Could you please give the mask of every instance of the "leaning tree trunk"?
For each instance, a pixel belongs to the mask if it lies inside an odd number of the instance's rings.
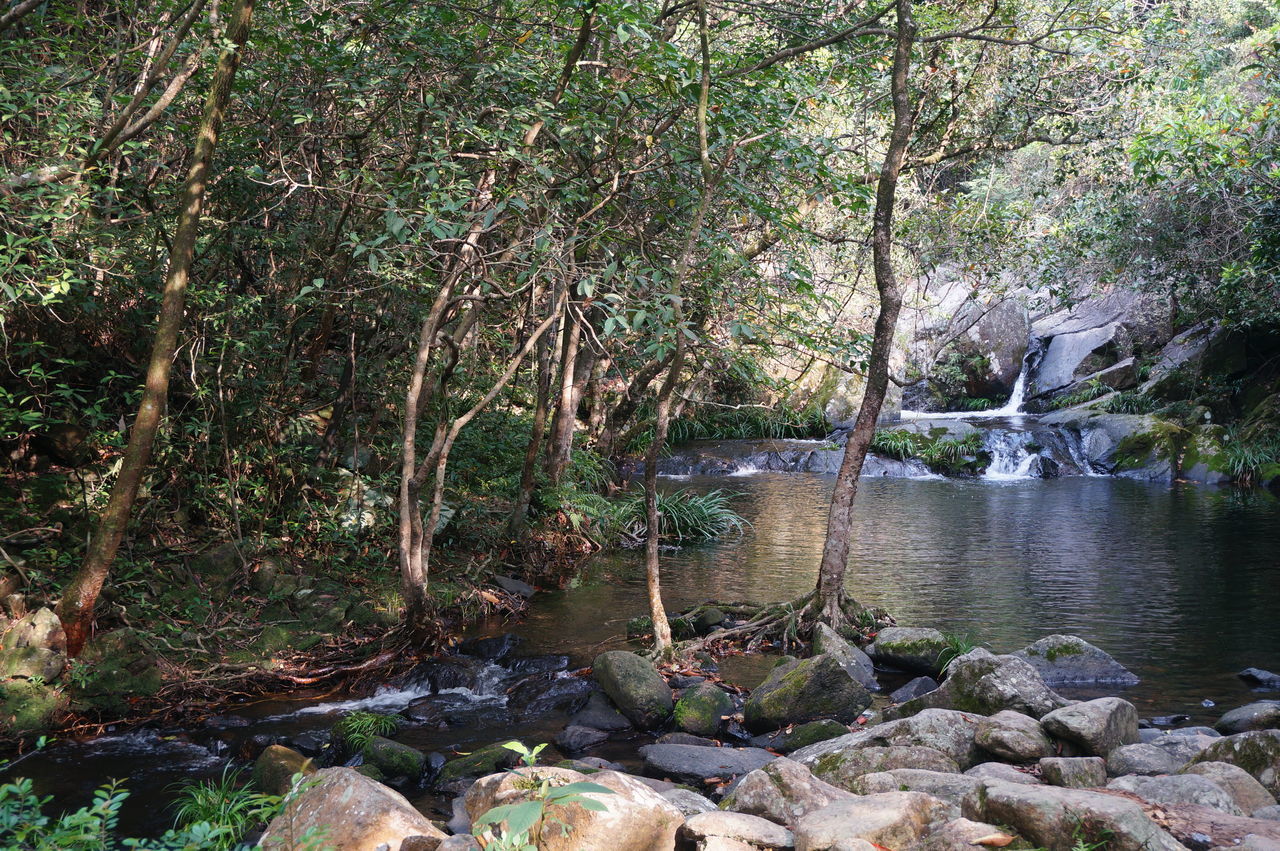
[[[255,0],[237,0],[225,36],[227,45],[220,56],[205,103],[202,119],[197,131],[191,163],[181,194],[179,219],[172,242],[161,307],[145,381],[145,389],[116,480],[81,567],[65,589],[56,609],[66,633],[69,656],[78,655],[89,635],[95,602],[107,577],[127,527],[144,473],[150,460],[156,435],[165,410],[172,364],[183,320],[186,293],[214,150],[252,18]]]
[[[887,390],[890,355],[902,300],[892,262],[893,216],[897,183],[910,139],[914,117],[909,95],[908,76],[916,29],[910,0],[897,0],[897,33],[891,81],[893,113],[892,134],[879,175],[872,229],[873,267],[880,303],[868,365],[866,386],[854,428],[848,437],[829,512],[828,526],[816,590],[818,618],[837,628],[846,621],[846,609],[858,605],[845,594],[845,582],[858,480],[871,442]]]

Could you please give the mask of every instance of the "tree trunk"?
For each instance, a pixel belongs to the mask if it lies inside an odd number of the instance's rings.
[[[553,417],[546,469],[549,485],[553,488],[559,485],[570,458],[576,421],[578,356],[582,333],[581,321],[571,309],[566,313],[561,359],[561,378],[555,413]]]
[[[67,636],[69,656],[77,656],[88,638],[96,600],[107,577],[126,530],[145,470],[150,460],[156,435],[165,410],[171,369],[183,320],[186,293],[214,150],[252,18],[255,0],[237,0],[225,36],[228,46],[219,57],[194,145],[192,160],[180,197],[179,219],[172,242],[161,307],[146,376],[144,392],[115,484],[79,571],[65,589],[56,609]]]
[[[544,338],[539,344],[536,401],[530,435],[522,465],[519,491],[508,522],[507,531],[508,538],[514,542],[523,533],[536,482],[538,463],[550,408],[551,381],[553,372],[551,347]]]
[[[897,182],[910,140],[914,118],[909,96],[908,75],[916,29],[910,0],[897,0],[897,33],[891,82],[894,119],[891,136],[879,176],[872,230],[873,266],[880,305],[868,365],[866,388],[853,430],[848,437],[829,512],[828,526],[816,590],[817,617],[836,628],[846,621],[847,596],[844,588],[858,481],[887,390],[890,355],[902,300],[892,262],[893,218]]]

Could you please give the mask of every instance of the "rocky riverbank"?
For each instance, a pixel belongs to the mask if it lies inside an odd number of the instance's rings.
[[[958,656],[955,643],[934,629],[884,628],[865,650],[822,628],[807,659],[784,658],[749,692],[720,681],[714,667],[660,669],[627,650],[602,652],[589,670],[563,671],[562,657],[516,657],[514,643],[500,639],[466,648],[471,655],[433,661],[420,672],[435,688],[404,711],[402,724],[449,723],[447,704],[485,665],[521,675],[506,688],[506,711],[526,718],[555,706],[573,713],[550,747],[505,748],[502,740],[451,759],[375,735],[354,748],[340,737],[268,746],[257,758],[255,777],[268,790],[282,791],[293,774],[317,771],[267,829],[261,847],[292,848],[308,833],[337,848],[463,849],[494,847],[490,819],[527,823],[539,849],[629,849],[967,849],[979,847],[1151,849],[1280,848],[1280,701],[1261,700],[1226,712],[1213,727],[1184,727],[1185,717],[1140,719],[1133,705],[1116,696],[1073,702],[1053,690],[1068,685],[1114,690],[1137,680],[1105,652],[1074,636],[1049,636],[1009,655],[978,648]],[[391,787],[413,795],[426,786],[450,804],[432,820]],[[1240,674],[1257,687],[1280,689],[1276,675],[1254,669]],[[916,675],[889,695],[880,690],[880,678]]]

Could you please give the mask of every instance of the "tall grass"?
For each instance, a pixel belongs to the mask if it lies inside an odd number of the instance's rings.
[[[748,523],[727,504],[734,494],[718,489],[702,495],[684,488],[674,492],[657,494],[660,540],[680,543],[710,540],[730,532],[743,532]],[[634,541],[646,537],[648,528],[643,491],[633,491],[616,501],[613,508],[615,527],[623,537]]]
[[[1267,434],[1246,434],[1237,428],[1230,428],[1223,438],[1223,471],[1239,484],[1253,485],[1280,474],[1280,431]]]
[[[905,460],[919,454],[922,442],[917,434],[904,430],[877,430],[869,447],[871,452],[901,460]]]
[[[731,409],[716,408],[710,409],[703,408],[673,420],[669,427],[669,441],[674,444],[695,440],[728,440],[766,438],[808,438],[823,437],[830,432],[830,426],[823,412],[815,408],[800,410],[785,407],[769,408],[751,406]]]
[[[240,779],[241,772],[227,766],[220,777],[182,787],[175,803],[175,827],[182,829],[205,823],[219,829],[216,837],[208,847],[219,851],[237,847],[241,838],[250,828],[270,820],[278,811],[282,802],[281,797],[253,791],[245,786]]]

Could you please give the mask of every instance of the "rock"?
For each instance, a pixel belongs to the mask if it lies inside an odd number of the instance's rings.
[[[50,685],[27,679],[0,680],[0,731],[9,736],[20,737],[45,731],[52,727],[54,719],[66,706],[66,700],[61,691]]]
[[[721,625],[727,618],[726,613],[715,607],[708,607],[700,612],[698,616],[693,620],[693,628],[698,634],[705,635]]]
[[[285,810],[271,821],[257,846],[272,851],[293,851],[300,839],[310,831],[315,835],[323,835],[323,843],[332,847],[346,849],[374,849],[383,845],[393,851],[404,848],[432,846],[406,843],[412,837],[425,837],[429,840],[443,841],[447,836],[413,807],[403,796],[349,768],[326,768],[314,774],[311,784],[290,801]]]
[[[692,785],[700,785],[709,778],[717,777],[726,780],[762,767],[775,759],[775,755],[761,749],[753,748],[704,747],[691,745],[667,744],[654,744],[641,747],[639,753],[645,762],[646,770],[650,775]]]
[[[1258,668],[1247,668],[1239,672],[1237,676],[1253,687],[1268,690],[1280,690],[1280,675]]]
[[[814,743],[848,734],[850,730],[848,726],[829,719],[797,725],[770,734],[753,737],[751,744],[757,747],[767,748],[784,753],[790,753]]]
[[[1009,709],[1036,718],[1065,705],[1067,701],[1048,688],[1035,670],[1023,659],[1009,655],[995,655],[982,648],[977,648],[951,662],[946,679],[938,689],[885,711],[886,718],[903,718],[926,708],[945,708],[986,715]]]
[[[1182,845],[1152,821],[1137,802],[1111,794],[1075,789],[994,782],[988,785],[983,819],[992,823],[1009,826],[1032,844],[1053,851],[1071,851],[1080,842],[1090,843],[1101,842],[1108,851],[1185,851]]]
[[[984,750],[999,758],[1012,762],[1033,762],[1043,757],[1052,756],[1055,752],[1053,744],[1038,722],[1027,715],[1007,710],[1003,710],[979,721],[975,735],[975,742]]]
[[[932,748],[947,755],[962,769],[981,761],[974,738],[980,718],[965,713],[942,709],[927,709],[913,716],[880,724],[861,731],[811,745],[796,751],[791,757],[811,767],[823,755],[859,748],[917,745]]]
[[[673,732],[662,735],[656,740],[655,744],[670,744],[691,745],[705,747],[719,747],[720,743],[714,739],[690,734],[682,732]]]
[[[1037,785],[1042,781],[1035,775],[1005,763],[993,762],[987,762],[974,766],[966,771],[965,775],[977,778],[981,780],[990,780]]]
[[[536,593],[536,589],[527,583],[507,576],[495,575],[492,579],[493,584],[497,586],[507,593],[526,599],[530,598]]]
[[[1269,700],[1256,702],[1228,711],[1214,725],[1214,729],[1223,734],[1228,735],[1250,731],[1280,728],[1280,701]]]
[[[90,638],[78,659],[81,664],[81,673],[73,687],[73,701],[77,706],[106,713],[124,713],[129,709],[129,698],[153,696],[162,686],[162,676],[156,655],[146,637],[134,629],[126,628],[96,635]]]
[[[363,747],[361,753],[366,764],[376,765],[388,778],[406,778],[411,781],[415,781],[422,775],[426,765],[426,755],[417,749],[405,744],[381,737],[375,736]]]
[[[572,712],[582,706],[594,689],[587,679],[558,672],[544,672],[531,675],[522,679],[508,689],[507,711],[527,717],[555,712]]]
[[[931,677],[924,676],[913,679],[890,694],[891,701],[896,704],[903,703],[926,694],[935,690],[939,687],[939,683]]]
[[[1252,775],[1274,796],[1280,797],[1280,731],[1267,730],[1246,732],[1222,738],[1205,748],[1196,759],[1196,763],[1207,762],[1223,762],[1238,766]]]
[[[1074,635],[1053,634],[1045,637],[1012,654],[1025,660],[1034,667],[1048,686],[1055,686],[1064,684],[1101,683],[1125,686],[1138,685],[1139,679],[1103,650]]]
[[[1130,792],[1150,802],[1172,804],[1193,804],[1210,807],[1234,815],[1244,815],[1229,793],[1207,778],[1192,774],[1165,776],[1127,776],[1115,778],[1107,784],[1107,788]]]
[[[1106,697],[1071,705],[1046,714],[1041,720],[1042,726],[1052,736],[1069,741],[1083,748],[1086,754],[1105,756],[1120,745],[1138,743],[1137,712],[1133,705],[1119,698]]]
[[[508,658],[525,640],[514,633],[506,633],[496,636],[472,638],[461,642],[458,647],[459,653],[490,662],[497,662]]]
[[[1172,731],[1169,733],[1152,738],[1142,743],[1159,749],[1178,762],[1180,768],[1185,765],[1200,754],[1207,747],[1221,737],[1215,733],[1213,737],[1197,733],[1182,735],[1182,731]]]
[[[1280,821],[1280,805],[1271,805],[1260,809],[1253,812],[1252,817],[1258,819]]]
[[[482,847],[474,836],[470,834],[461,834],[446,837],[440,844],[436,846],[436,851],[483,851]]]
[[[519,758],[517,753],[503,746],[503,743],[496,743],[459,756],[446,763],[441,770],[435,785],[440,786],[465,778],[478,777],[518,764]]]
[[[576,725],[569,725],[557,735],[554,740],[556,745],[563,753],[576,753],[598,745],[608,740],[609,736],[607,732]]]
[[[882,847],[895,849],[904,848],[924,836],[933,823],[952,820],[959,815],[954,806],[923,793],[899,791],[869,795],[835,802],[800,818],[794,828],[797,851],[818,851],[859,847],[849,843],[849,839],[862,839]]]
[[[855,781],[863,775],[907,768],[958,774],[959,768],[955,761],[943,753],[930,747],[914,746],[852,748],[827,754],[814,761],[811,767],[814,774],[824,780],[840,788],[855,791]]]
[[[853,781],[851,790],[863,795],[897,791],[911,791],[925,793],[954,805],[964,814],[975,815],[981,811],[981,801],[985,788],[985,782],[980,778],[959,774],[909,768],[904,768],[868,774]]]
[[[42,648],[59,653],[66,653],[66,637],[60,621],[54,612],[48,608],[41,608],[15,621],[0,638],[0,648],[11,649],[30,647]]]
[[[607,651],[597,656],[593,663],[593,674],[604,691],[623,714],[635,725],[643,729],[652,729],[663,724],[672,713],[674,702],[671,689],[650,662],[635,654],[625,651]]]
[[[1198,775],[1204,777],[1217,785],[1229,794],[1236,805],[1243,813],[1256,815],[1257,810],[1276,805],[1276,798],[1250,774],[1239,766],[1218,762],[1204,762],[1192,765],[1185,769],[1183,773]]]
[[[1150,776],[1176,773],[1188,761],[1178,759],[1165,750],[1150,744],[1139,743],[1118,747],[1111,751],[1106,758],[1108,774],[1113,777],[1128,775]]]
[[[1058,757],[1042,758],[1038,763],[1043,781],[1049,785],[1067,788],[1091,788],[1103,786],[1107,781],[1105,761],[1099,757],[1080,757],[1074,758]]]
[[[281,745],[271,745],[264,750],[255,761],[252,773],[253,784],[261,791],[273,795],[283,795],[290,790],[292,777],[297,773],[313,774],[316,769],[311,759],[296,751]]]
[[[814,629],[812,642],[813,656],[825,654],[833,656],[855,680],[871,691],[878,691],[880,687],[875,675],[874,664],[867,654],[841,637],[837,632],[825,623],[819,622]]]
[[[940,658],[949,646],[946,637],[938,630],[930,628],[888,627],[879,631],[874,643],[867,648],[868,655],[880,664],[934,677],[941,675]]]
[[[609,732],[616,732],[631,729],[633,725],[616,709],[604,694],[593,691],[588,697],[585,705],[570,717],[570,723],[574,725],[592,728]]]
[[[1008,844],[1017,839],[1002,828],[992,825],[961,818],[947,822],[908,848],[908,851],[970,851],[982,847],[1001,847],[990,842],[982,842],[993,838],[1002,844]]]
[[[781,824],[793,824],[805,814],[821,809],[834,801],[851,799],[853,795],[814,776],[804,765],[782,756],[762,768],[744,775],[722,802],[722,807],[727,810],[761,816]]]
[[[493,807],[530,800],[543,780],[550,780],[558,785],[586,781],[605,787],[610,793],[585,793],[585,797],[604,805],[604,811],[588,810],[576,805],[555,807],[553,814],[568,830],[546,830],[538,844],[539,851],[577,851],[581,849],[609,849],[613,851],[644,851],[673,848],[677,829],[685,819],[677,807],[636,778],[613,771],[603,771],[589,775],[565,769],[540,767],[535,769],[524,768],[480,778],[464,795],[464,805],[471,822]]]
[[[425,679],[436,693],[454,689],[463,689],[474,690],[477,685],[481,671],[485,666],[480,660],[464,656],[453,656],[431,659],[414,669],[412,679],[419,682]]]
[[[686,818],[699,813],[720,811],[714,802],[704,796],[683,787],[677,787],[661,793],[662,797],[677,807]]]
[[[674,709],[674,719],[677,726],[682,730],[695,735],[713,736],[719,731],[724,716],[732,715],[734,711],[733,701],[722,689],[710,683],[702,683],[685,690]]]
[[[761,684],[753,690],[743,709],[745,727],[755,732],[763,732],[794,724],[823,719],[832,719],[842,723],[852,723],[862,710],[871,705],[871,697],[866,688],[852,677],[834,656],[822,655],[775,666]]]
[[[737,841],[753,848],[764,849],[789,849],[795,846],[794,837],[790,831],[765,819],[749,814],[717,811],[695,814],[688,818],[679,832],[680,838],[688,842],[701,843],[710,838],[719,837]]]

